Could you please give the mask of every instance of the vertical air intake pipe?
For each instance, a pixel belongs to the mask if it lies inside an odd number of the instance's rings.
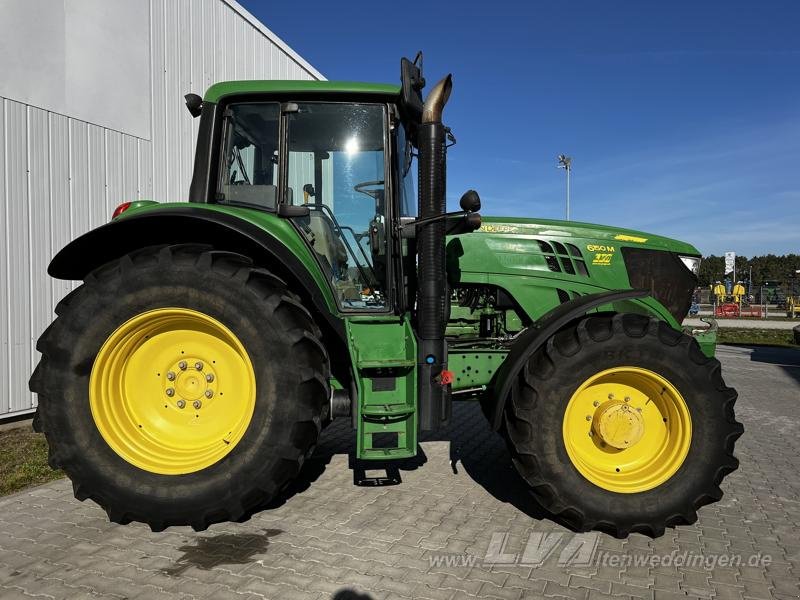
[[[421,227],[417,232],[418,272],[417,329],[419,340],[418,370],[419,376],[419,411],[420,425],[423,430],[435,430],[450,417],[450,399],[447,386],[441,384],[441,373],[446,368],[445,319],[445,305],[447,292],[445,262],[445,221],[441,220]],[[448,75],[436,84],[425,101],[417,139],[419,153],[418,194],[418,218],[422,220],[445,214],[446,209],[446,153],[445,128],[442,122],[442,112],[452,89],[452,77]]]

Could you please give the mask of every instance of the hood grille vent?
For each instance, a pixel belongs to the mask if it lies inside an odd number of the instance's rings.
[[[572,244],[566,244],[556,241],[537,240],[539,246],[549,270],[553,272],[564,272],[568,274],[589,277],[589,273],[583,256],[579,248]]]

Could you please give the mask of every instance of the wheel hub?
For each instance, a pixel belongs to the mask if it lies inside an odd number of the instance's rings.
[[[216,389],[219,384],[215,371],[208,363],[201,360],[182,357],[169,365],[163,383],[165,394],[191,402],[198,400],[213,398],[216,394]],[[181,365],[187,364],[192,366],[181,369]],[[169,389],[174,389],[174,393],[170,394]],[[201,365],[200,369],[193,365]]]
[[[586,379],[575,391],[567,404],[563,419],[562,433],[566,451],[572,464],[583,477],[601,488],[618,493],[635,493],[655,488],[665,482],[677,472],[688,454],[691,442],[692,426],[688,407],[683,397],[676,387],[658,373],[634,366],[621,366],[599,372]]]
[[[616,400],[609,400],[599,406],[595,411],[592,424],[592,430],[603,442],[617,449],[625,449],[633,446],[640,441],[645,432],[645,423],[640,410],[637,410],[628,403]]]

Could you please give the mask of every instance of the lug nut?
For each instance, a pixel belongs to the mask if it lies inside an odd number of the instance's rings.
[[[199,361],[194,364],[196,370],[201,371],[203,368],[203,363]]]
[[[177,404],[178,408],[182,409],[185,407],[186,403],[183,399],[179,399],[181,400],[178,400],[176,404]]]
[[[593,404],[594,407],[598,407],[600,403],[599,401],[594,401]]]
[[[213,396],[213,391],[209,389],[205,391],[205,396],[208,398],[212,398]]]
[[[614,398],[614,394],[609,392],[608,397],[609,400],[613,400]]]
[[[214,381],[214,375],[210,373],[206,375],[206,381],[209,382],[209,383]]]
[[[166,395],[170,397],[171,397],[174,395],[175,391],[173,388],[167,388],[166,391]]]
[[[169,381],[174,381],[176,377],[175,373],[171,371],[169,372],[168,372],[166,376]]]
[[[178,365],[178,366],[181,370],[185,370],[187,368],[187,364],[186,361],[180,361]]]
[[[193,407],[196,409],[200,409],[202,405],[201,401],[199,400],[195,400],[193,403]]]
[[[592,419],[593,418],[589,415],[586,415],[586,421],[591,421]]]
[[[624,403],[625,401],[626,403],[630,401],[631,399],[631,398],[626,396],[624,399]]]

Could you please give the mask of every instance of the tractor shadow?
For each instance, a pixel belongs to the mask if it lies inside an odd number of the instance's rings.
[[[421,434],[420,442],[445,441],[450,445],[449,457],[451,470],[455,476],[462,470],[497,500],[509,504],[532,518],[539,520],[546,519],[570,527],[543,508],[530,494],[528,486],[515,470],[502,438],[491,430],[477,402],[460,401],[453,404],[453,414],[449,425],[437,432]],[[364,461],[355,458],[355,434],[350,425],[350,420],[342,418],[333,422],[323,432],[314,453],[305,463],[299,474],[278,497],[249,511],[241,521],[246,521],[256,513],[280,507],[296,495],[308,490],[323,474],[335,455],[347,455],[349,468],[353,475],[353,485],[369,487],[396,486],[403,482],[403,472],[415,471],[430,461],[420,445],[416,457],[394,461]]]
[[[353,485],[367,487],[392,486],[402,484],[402,478],[401,471],[410,471],[418,469],[429,461],[422,447],[417,445],[417,456],[411,458],[385,461],[375,460],[366,461],[357,459],[353,448],[348,454],[349,467],[353,473]]]
[[[171,577],[179,577],[192,567],[207,571],[223,565],[250,564],[255,556],[264,553],[269,545],[269,539],[282,533],[280,529],[268,529],[260,533],[222,534],[195,538],[196,543],[192,545],[186,545],[179,548],[184,554],[176,560],[172,566],[162,569],[162,573]]]
[[[421,434],[420,442],[439,441],[449,442],[449,467],[455,476],[462,470],[496,499],[511,505],[532,518],[539,520],[547,519],[568,526],[541,506],[530,493],[528,485],[518,474],[512,463],[503,439],[490,428],[477,402],[461,401],[453,403],[453,411],[450,424],[439,431]],[[363,461],[355,458],[355,434],[348,425],[339,432],[333,430],[331,434],[336,443],[318,449],[348,454],[354,485],[363,486],[395,486],[402,483],[402,473],[412,471],[422,467],[430,460],[420,445],[416,457],[394,461]]]
[[[527,483],[520,477],[512,463],[511,458],[500,435],[491,430],[477,402],[469,401],[453,402],[452,418],[449,425],[443,430],[422,436],[422,441],[450,441],[450,468],[455,476],[462,468],[466,474],[496,499],[513,506],[530,517],[539,520],[547,519],[564,524],[537,502],[530,492]]]
[[[331,600],[374,600],[374,597],[370,595],[365,593],[361,593],[351,589],[347,588],[343,588],[335,593],[331,598]]]

